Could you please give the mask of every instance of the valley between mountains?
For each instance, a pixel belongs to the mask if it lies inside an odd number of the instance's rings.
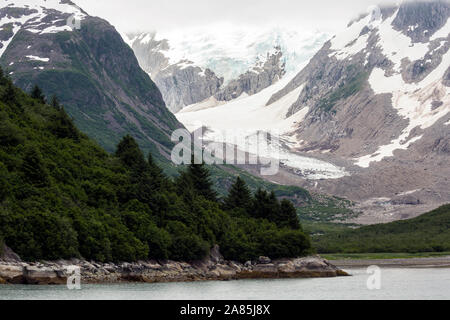
[[[258,28],[223,25],[172,31],[146,30],[141,32],[116,29],[109,21],[92,15],[69,0],[3,0],[0,10],[0,50],[2,109],[0,131],[2,146],[0,169],[6,192],[0,194],[8,228],[2,231],[9,247],[29,258],[84,256],[102,261],[145,259],[153,249],[164,258],[192,259],[206,257],[208,249],[221,242],[226,260],[253,260],[265,255],[306,255],[312,245],[324,252],[382,250],[355,244],[359,236],[377,239],[377,228],[350,230],[365,225],[387,223],[387,236],[379,241],[395,251],[449,251],[448,238],[432,236],[432,232],[446,232],[439,224],[446,226],[450,188],[450,3],[446,1],[404,1],[396,5],[375,6],[351,21],[335,35],[320,30],[277,27]],[[208,186],[189,193],[193,181],[169,160],[175,143],[171,139],[172,132],[181,128],[204,131],[204,148],[210,148],[217,142],[243,147],[240,137],[275,131],[280,134],[279,172],[273,176],[262,176],[258,167],[250,165],[220,165],[208,167]],[[20,243],[13,226],[40,218],[50,220],[55,231],[68,225],[64,238],[70,248],[52,256],[50,244],[36,244],[37,230],[22,230],[26,245]],[[244,198],[253,205],[238,208],[247,214],[242,218],[235,209],[223,206],[239,175],[251,196]],[[298,215],[303,225],[286,231],[287,222],[274,219],[258,224],[266,215],[252,216],[258,201],[287,216]],[[23,172],[28,160],[43,164],[37,182],[29,182]],[[418,225],[425,225],[430,230],[416,247],[405,245],[416,233],[410,231]],[[188,255],[172,243],[181,239],[196,249]],[[22,221],[12,213],[26,213],[31,208],[37,209]],[[329,246],[337,239],[345,239],[351,246]],[[66,213],[56,218],[48,213],[56,208]],[[131,154],[141,167],[137,168],[125,158]],[[256,153],[261,145],[251,145],[250,153]],[[235,228],[229,233],[224,226],[228,222]],[[141,223],[150,226],[148,230],[139,229]],[[284,245],[271,245],[270,238]],[[289,206],[283,200],[290,200],[296,208]],[[41,208],[44,216],[34,217]],[[244,218],[246,227],[238,226]],[[297,248],[291,242],[295,237]]]

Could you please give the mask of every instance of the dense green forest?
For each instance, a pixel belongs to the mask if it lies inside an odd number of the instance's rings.
[[[328,232],[323,235],[317,235],[312,237],[314,246],[319,253],[383,253],[387,252],[394,253],[444,252],[445,251],[450,251],[450,205],[446,205],[413,219],[383,224],[362,227],[358,229],[350,230],[341,230],[334,232]]]
[[[213,245],[218,244],[226,259],[245,261],[264,255],[274,258],[303,256],[311,251],[310,241],[303,231],[292,203],[286,200],[279,201],[273,192],[261,190],[251,192],[244,181],[238,177],[223,201],[219,200],[213,188],[209,171],[205,165],[193,165],[183,169],[175,180],[166,176],[150,155],[145,156],[132,136],[123,137],[114,154],[109,154],[77,129],[56,98],[46,99],[39,88],[35,87],[29,96],[14,86],[1,72],[0,77],[0,239],[26,260],[48,260],[77,257],[99,261],[131,261],[151,259],[193,260],[205,257]]]

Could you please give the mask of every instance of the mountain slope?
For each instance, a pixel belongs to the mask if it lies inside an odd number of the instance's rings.
[[[422,252],[441,252],[450,251],[450,205],[445,205],[431,212],[424,214],[417,218],[384,224],[363,227],[355,230],[351,230],[332,233],[325,235],[313,237],[313,242],[315,246],[320,253],[366,253],[387,252],[404,253],[409,252],[413,253]]]
[[[79,128],[97,141],[109,151],[113,150],[115,145],[121,137],[128,133],[133,135],[146,152],[150,150],[157,154],[162,153],[161,158],[169,156],[172,143],[169,138],[174,129],[182,127],[166,107],[159,90],[149,77],[139,66],[133,52],[111,25],[102,19],[90,16],[69,1],[48,0],[50,1],[37,0],[33,1],[6,1],[6,6],[0,9],[3,45],[0,63],[8,72],[18,86],[28,91],[37,83],[48,96],[57,95],[69,114],[73,117]],[[67,21],[74,24],[67,26]],[[78,30],[76,22],[80,24]],[[76,18],[73,22],[70,17]]]
[[[242,95],[253,95],[275,83],[287,73],[298,70],[299,64],[304,63],[323,42],[326,38],[325,34],[281,28],[264,28],[260,29],[246,28],[239,28],[235,26],[211,25],[208,30],[202,29],[176,30],[176,32],[160,33],[145,33],[131,34],[129,44],[133,49],[143,69],[150,74],[162,92],[167,105],[173,112],[177,112],[186,106],[198,103],[208,99],[215,101],[230,101]]]
[[[248,191],[246,207],[230,201],[225,211],[212,192],[208,169],[201,165],[191,166],[175,182],[164,175],[151,156],[146,158],[132,137],[128,135],[122,139],[113,155],[107,153],[93,141],[79,131],[62,108],[56,104],[51,106],[43,103],[40,97],[33,98],[12,85],[12,81],[0,73],[0,247],[3,248],[3,241],[26,261],[69,259],[82,257],[89,260],[118,262],[157,259],[182,261],[201,260],[207,256],[210,248],[219,245],[226,259],[244,261],[255,259],[262,255],[273,257],[297,257],[309,252],[310,242],[301,229],[292,206],[260,191],[258,201]]]
[[[254,131],[279,129],[283,147],[280,160],[284,165],[279,175],[270,178],[278,183],[301,186],[308,189],[344,197],[360,203],[358,210],[364,211],[355,223],[387,222],[415,216],[450,201],[450,168],[448,159],[450,154],[450,21],[450,5],[448,1],[407,2],[397,6],[377,7],[351,22],[345,30],[326,42],[305,67],[290,79],[286,78],[254,96],[219,104],[201,103],[187,108],[176,116],[190,129],[196,120],[208,128],[209,138],[214,141],[220,139],[219,131],[240,128]],[[323,165],[324,172],[317,172],[319,164]]]
[[[294,114],[306,106],[310,106],[310,111],[296,133],[308,142],[300,149],[308,151],[330,150],[344,156],[357,158],[356,165],[369,168],[370,164],[391,156],[393,151],[406,149],[419,138],[420,134],[411,132],[418,127],[423,130],[433,126],[438,120],[444,120],[449,111],[449,96],[448,81],[450,61],[448,51],[450,45],[448,36],[449,26],[450,6],[448,2],[435,1],[430,3],[406,2],[399,7],[375,8],[372,13],[362,17],[351,23],[345,32],[334,37],[317,53],[308,66],[299,73],[284,89],[277,93],[269,100],[268,105],[300,86],[304,87],[297,101],[291,106],[289,114]]]

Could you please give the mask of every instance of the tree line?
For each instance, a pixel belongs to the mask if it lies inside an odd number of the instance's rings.
[[[176,178],[169,178],[155,162],[151,154],[145,156],[132,136],[126,134],[118,145],[115,154],[109,154],[76,128],[74,122],[66,113],[56,97],[47,100],[39,87],[34,87],[30,95],[15,87],[10,79],[0,74],[0,238],[24,259],[28,261],[66,259],[75,257],[98,261],[131,261],[152,259],[188,261],[201,259],[207,256],[211,247],[218,244],[225,258],[245,262],[263,255],[274,258],[303,256],[311,252],[310,240],[303,231],[292,203],[286,200],[279,201],[274,194],[261,189],[252,194],[243,180],[238,177],[224,200],[219,198],[213,188],[208,168],[203,164],[186,166]]]

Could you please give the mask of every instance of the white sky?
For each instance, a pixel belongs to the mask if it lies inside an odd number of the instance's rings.
[[[72,0],[90,14],[104,18],[123,32],[140,31],[167,31],[175,29],[190,27],[200,27],[215,23],[231,23],[235,25],[266,26],[270,25],[279,26],[296,26],[322,30],[328,32],[335,33],[346,26],[351,19],[366,11],[370,5],[391,3],[395,0],[258,0],[126,0]]]

